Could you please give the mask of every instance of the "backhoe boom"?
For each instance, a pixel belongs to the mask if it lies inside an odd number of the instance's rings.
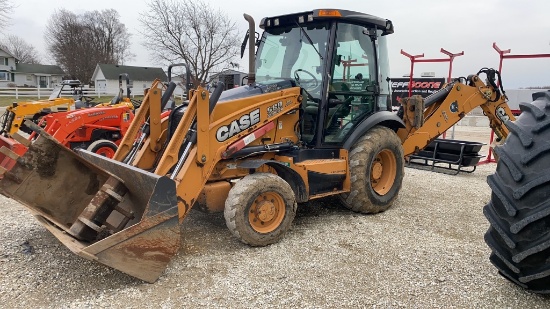
[[[495,71],[488,69],[487,73],[489,82],[485,84],[478,75],[469,76],[466,84],[458,80],[453,82],[425,99],[418,96],[406,98],[401,101],[402,107],[399,113],[407,127],[398,130],[398,136],[402,139],[405,156],[418,152],[458,122],[479,105],[490,122],[490,126],[497,136],[497,141],[503,140],[508,136],[509,131],[504,124],[507,120],[512,122],[515,118],[507,103],[507,98],[502,90],[498,88],[492,81]]]

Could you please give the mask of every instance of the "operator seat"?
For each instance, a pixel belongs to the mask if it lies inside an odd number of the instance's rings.
[[[333,91],[349,92],[350,89],[348,84],[345,82],[333,82],[330,87],[329,94],[329,106],[328,117],[325,126],[327,129],[336,119],[345,117],[350,114],[351,108],[351,103],[354,98],[349,95],[344,95],[344,100],[340,100],[337,96],[330,93]],[[305,113],[311,115],[315,120],[317,115],[318,109],[318,103],[308,100],[305,109]]]

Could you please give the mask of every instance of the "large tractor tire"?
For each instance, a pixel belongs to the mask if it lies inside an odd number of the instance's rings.
[[[494,149],[499,158],[495,173],[487,178],[488,184],[492,190],[491,201],[482,209],[491,226],[485,235],[485,240],[492,251],[490,261],[505,278],[522,287],[537,293],[550,293],[550,91],[533,94],[534,103],[520,103],[521,114],[516,121],[506,123],[510,133],[504,144]]]
[[[96,154],[104,156],[108,158],[113,158],[118,148],[118,146],[113,142],[109,140],[101,139],[96,141],[95,141],[87,147],[87,150]]]
[[[395,132],[387,127],[380,126],[376,126],[370,130],[353,145],[349,153],[351,180],[351,189],[349,193],[340,194],[339,197],[343,205],[353,211],[363,213],[376,213],[384,211],[391,207],[399,192],[402,185],[402,181],[404,174],[404,156],[401,141]]]
[[[225,205],[224,214],[226,224],[232,234],[244,243],[253,246],[265,246],[279,241],[289,229],[296,214],[297,204],[293,190],[287,182],[278,176],[270,173],[257,173],[246,176],[237,182],[236,182],[229,192]]]

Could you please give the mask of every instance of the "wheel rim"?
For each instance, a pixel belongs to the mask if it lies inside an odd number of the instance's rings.
[[[273,231],[278,227],[279,227],[285,215],[285,204],[283,199],[277,192],[264,192],[257,197],[252,204],[249,211],[249,222],[251,226],[256,232],[263,233],[268,233]]]
[[[370,175],[371,181],[371,185],[373,189],[376,193],[380,195],[384,195],[388,193],[394,184],[397,172],[397,164],[396,159],[392,151],[388,149],[384,149],[377,154],[374,159],[371,165],[371,171]]]
[[[99,148],[95,151],[96,154],[107,157],[107,158],[111,158],[114,156],[115,152],[115,150],[108,146],[104,146]]]

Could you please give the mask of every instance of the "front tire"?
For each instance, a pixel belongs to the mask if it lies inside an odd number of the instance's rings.
[[[244,243],[253,246],[265,246],[279,241],[289,229],[296,213],[297,205],[293,190],[287,182],[278,176],[270,173],[254,173],[246,176],[237,182],[231,189],[225,203],[224,214],[226,224],[232,234]]]
[[[376,126],[370,130],[353,145],[349,153],[349,162],[351,178],[351,189],[349,193],[341,193],[339,197],[343,205],[353,211],[363,213],[378,213],[386,210],[391,207],[399,192],[402,185],[402,181],[404,174],[404,159],[403,150],[400,139],[394,131],[386,127],[380,126]]]
[[[94,142],[88,146],[87,150],[96,154],[104,156],[108,158],[113,158],[118,148],[118,146],[113,142],[108,140],[102,139],[101,139]]]
[[[492,251],[490,261],[505,278],[522,287],[537,293],[550,293],[550,135],[550,91],[533,94],[534,102],[520,104],[521,114],[516,121],[506,123],[510,133],[503,145],[494,149],[499,158],[496,171],[493,175],[488,176],[487,181],[492,191],[491,199],[482,211],[491,225],[485,235],[485,241]]]

